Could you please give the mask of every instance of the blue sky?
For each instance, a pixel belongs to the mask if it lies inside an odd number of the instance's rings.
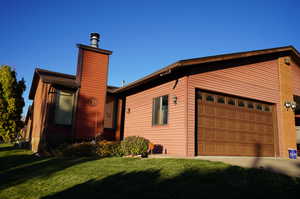
[[[0,0],[0,64],[7,64],[16,69],[19,78],[23,77],[26,81],[27,89],[24,95],[26,102],[25,112],[29,103],[28,96],[34,69],[38,67],[64,73],[75,74],[77,59],[76,43],[89,44],[89,32],[97,32],[101,34],[100,48],[112,50],[113,54],[110,59],[109,72],[109,85],[121,86],[121,81],[131,82],[178,60],[212,55],[292,45],[300,51],[300,1],[296,0],[233,0],[183,1],[167,0],[109,1],[105,0],[91,1],[86,0],[82,1],[53,0],[49,1],[17,0]]]

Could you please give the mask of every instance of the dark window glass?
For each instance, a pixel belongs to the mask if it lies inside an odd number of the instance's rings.
[[[249,109],[253,109],[254,107],[253,103],[252,102],[248,102],[248,107]]]
[[[219,96],[217,100],[218,103],[225,104],[225,97],[221,96]]]
[[[270,107],[267,105],[264,106],[264,111],[269,112],[270,112]]]
[[[229,99],[228,100],[228,104],[231,105],[235,105],[235,100],[231,98]]]
[[[197,91],[196,94],[196,98],[202,100],[202,93],[199,91]]]
[[[206,97],[206,101],[213,102],[214,102],[214,97],[211,95],[207,95]]]
[[[258,110],[262,110],[262,105],[260,104],[256,104],[256,109]]]
[[[238,106],[241,107],[245,107],[245,102],[240,100],[238,102]]]
[[[67,91],[57,90],[56,98],[56,102],[54,120],[55,124],[62,125],[71,125],[72,123],[73,115],[74,97],[74,93]]]
[[[168,123],[168,95],[166,95],[164,96],[158,97],[153,99],[152,116],[152,124],[155,125],[163,125]]]

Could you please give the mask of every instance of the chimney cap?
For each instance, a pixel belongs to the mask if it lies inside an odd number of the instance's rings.
[[[100,38],[100,34],[95,32],[94,32],[90,33],[90,35],[91,39],[93,37],[97,37],[99,39]]]
[[[93,47],[98,48],[99,39],[100,37],[99,33],[93,32],[94,33],[90,33],[90,38],[91,44],[89,44]]]

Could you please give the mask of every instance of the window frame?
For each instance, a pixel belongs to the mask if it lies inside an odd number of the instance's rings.
[[[216,96],[213,94],[206,93],[205,96],[205,102],[211,103],[215,103],[216,101]],[[212,100],[208,100],[208,99],[210,96]]]
[[[155,96],[152,100],[152,125],[153,127],[158,126],[165,126],[169,124],[169,94],[165,95],[163,95],[156,97]],[[156,123],[157,120],[158,122],[158,119],[156,119],[156,111],[155,100],[156,100],[159,99],[160,103],[160,107],[158,111],[160,112],[161,110],[161,113],[157,113],[162,115],[161,123],[159,122]],[[162,106],[163,108],[163,97],[167,97],[167,113],[165,116]],[[166,116],[166,119],[163,117]],[[166,121],[166,123],[163,122]]]
[[[53,124],[57,126],[64,126],[68,127],[73,125],[74,117],[75,100],[75,98],[76,92],[70,90],[60,89],[56,89],[55,94],[54,102],[53,119]],[[72,95],[73,97],[72,102],[71,119],[69,124],[63,123],[58,122],[56,118],[57,111],[59,108],[59,102],[60,92],[69,93],[71,97]]]
[[[217,95],[216,98],[216,103],[219,104],[224,104],[225,106],[226,102],[226,96],[221,95]],[[223,99],[223,101],[222,101],[219,99]]]
[[[237,101],[236,98],[230,97],[227,98],[227,103],[225,104],[232,106],[236,106],[237,105]],[[232,101],[234,104],[229,103]]]

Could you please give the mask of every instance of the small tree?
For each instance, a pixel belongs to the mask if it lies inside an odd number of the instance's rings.
[[[15,71],[10,68],[12,67],[3,64],[0,68],[0,137],[6,142],[11,142],[16,138],[23,127],[23,123],[21,119],[22,110],[25,104],[22,95],[26,88],[24,78],[19,81],[17,80]]]

